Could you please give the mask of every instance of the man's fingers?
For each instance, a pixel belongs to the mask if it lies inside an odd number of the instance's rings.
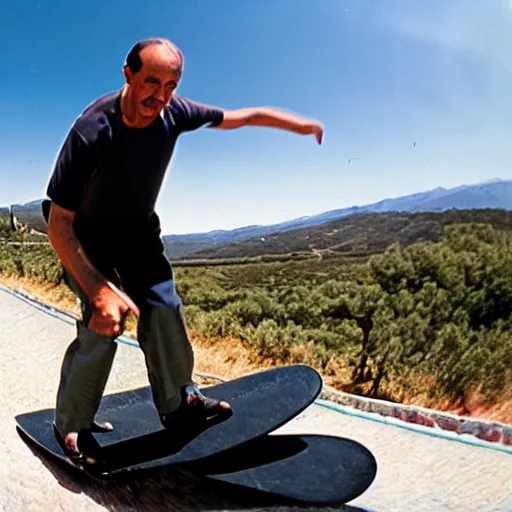
[[[93,331],[101,335],[102,336],[110,338],[119,336],[121,332],[121,329],[119,325],[109,326],[104,326],[95,324],[91,322],[88,327]]]
[[[121,297],[129,310],[130,310],[138,317],[140,316],[140,312],[139,309],[129,296],[121,292],[120,291]]]
[[[108,281],[108,285],[119,297],[123,298],[122,299],[130,310],[138,317],[140,316],[140,312],[138,307],[136,305],[131,299],[130,297],[117,288],[113,283],[109,282]]]
[[[107,337],[111,337],[115,335],[115,330],[113,330],[112,325],[108,326],[103,325],[93,320],[90,321],[88,328],[100,335]]]
[[[124,293],[111,282],[106,283],[111,292],[107,292],[104,287],[98,294],[93,304],[94,311],[89,326],[94,331],[104,336],[111,337],[117,337],[124,331],[126,319],[130,310],[136,315],[140,315],[139,309],[129,296]],[[115,296],[110,293],[114,292]]]
[[[104,311],[98,311],[92,314],[91,320],[88,327],[99,334],[107,337],[118,336],[121,332],[123,328],[122,324],[122,319],[120,315],[113,316],[105,313]]]

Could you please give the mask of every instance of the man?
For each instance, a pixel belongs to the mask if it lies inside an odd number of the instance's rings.
[[[95,430],[113,430],[111,423],[100,424],[94,421],[116,351],[115,339],[122,333],[126,316],[131,310],[137,317],[137,337],[145,358],[153,399],[164,427],[181,422],[199,421],[214,415],[230,411],[230,404],[203,396],[192,380],[194,360],[182,313],[182,302],[176,292],[172,268],[164,253],[159,220],[154,210],[156,200],[177,139],[183,133],[193,131],[203,126],[226,130],[249,126],[268,126],[315,137],[321,144],[323,131],[320,123],[268,108],[250,108],[228,111],[182,98],[175,93],[183,71],[184,61],[180,49],[164,38],[139,41],[129,52],[124,68],[125,84],[120,91],[100,97],[75,120],[60,150],[47,190],[48,199],[43,202],[43,211],[48,223],[49,239],[62,263],[66,282],[82,301],[82,318],[77,324],[77,336],[65,352],[57,397],[55,431],[69,455],[89,463],[99,462],[91,453],[84,454],[78,447],[78,439],[91,439],[90,433]]]

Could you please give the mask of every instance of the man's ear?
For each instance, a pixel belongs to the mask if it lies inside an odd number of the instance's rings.
[[[126,83],[130,85],[133,79],[133,75],[129,67],[130,66],[124,65],[123,68],[123,72],[125,77]]]

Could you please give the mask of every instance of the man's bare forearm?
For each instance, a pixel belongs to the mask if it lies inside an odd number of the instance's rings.
[[[224,111],[224,120],[213,128],[227,130],[239,128],[245,126],[250,126],[271,127],[292,132],[303,135],[309,135],[314,134],[319,144],[322,141],[323,129],[322,125],[317,121],[270,107],[253,107],[233,110],[228,110]]]
[[[73,219],[68,213],[64,214],[59,211],[52,211],[48,227],[48,233],[49,239],[52,245],[63,265],[72,275],[77,281],[87,296],[91,299],[96,295],[99,289],[107,283],[106,279],[92,264],[86,255],[80,243],[73,230]]]
[[[259,108],[247,109],[247,126],[256,126],[273,127],[291,131],[299,134],[308,132],[312,124],[310,120],[301,116],[268,107],[257,107]]]

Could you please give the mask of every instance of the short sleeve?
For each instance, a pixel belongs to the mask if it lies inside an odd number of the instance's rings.
[[[176,122],[177,126],[180,131],[192,131],[204,126],[208,127],[212,127],[220,125],[224,118],[223,110],[219,108],[202,104],[189,99],[175,96],[170,105],[171,111],[176,117]]]
[[[77,211],[82,202],[89,177],[91,176],[94,168],[94,163],[91,157],[91,152],[82,136],[78,132],[74,126],[68,134],[61,148],[54,166],[53,172],[50,178],[47,188],[47,194],[50,199],[57,204],[62,207],[73,211]]]

